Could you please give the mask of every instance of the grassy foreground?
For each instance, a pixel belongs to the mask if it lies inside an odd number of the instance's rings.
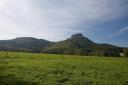
[[[23,53],[17,52],[9,52],[8,56],[6,56],[6,53],[2,52],[0,52],[0,85],[128,85],[128,58],[124,58],[104,57],[96,57],[76,56],[60,55],[40,54]]]

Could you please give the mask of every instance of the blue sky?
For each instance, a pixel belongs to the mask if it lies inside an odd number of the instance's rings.
[[[107,43],[116,45],[121,46],[128,47],[128,0],[0,0],[0,40],[6,39],[10,39],[18,37],[32,37],[41,38],[53,41],[58,41],[63,40],[76,33],[83,33],[84,36],[88,37],[94,41],[100,43]]]

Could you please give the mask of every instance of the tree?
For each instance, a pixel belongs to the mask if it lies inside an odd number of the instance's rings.
[[[128,48],[126,48],[126,50],[125,48],[123,52],[125,57],[128,57]]]

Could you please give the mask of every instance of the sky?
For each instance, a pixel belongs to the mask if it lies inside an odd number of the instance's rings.
[[[95,42],[100,43],[106,43],[124,47],[128,47],[128,0],[0,0],[0,40],[8,39],[12,39],[18,37],[34,37],[42,39],[44,39],[52,41],[58,41],[63,40],[69,37],[74,34],[79,33],[81,33]]]

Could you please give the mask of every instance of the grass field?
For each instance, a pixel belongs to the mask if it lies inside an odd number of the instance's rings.
[[[128,85],[128,58],[124,58],[104,57],[94,57],[78,56],[60,55],[40,54],[23,53],[15,52],[9,52],[8,56],[6,56],[6,53],[2,52],[0,52],[0,85]]]

